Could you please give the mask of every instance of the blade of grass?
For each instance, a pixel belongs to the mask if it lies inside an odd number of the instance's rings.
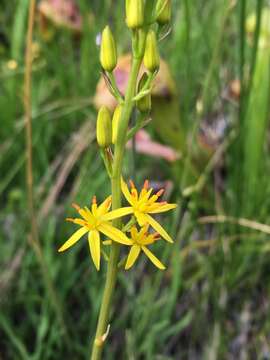
[[[36,4],[35,0],[31,0],[29,4],[28,25],[27,36],[26,41],[25,62],[24,94],[25,122],[26,150],[27,182],[28,204],[28,208],[30,224],[30,243],[36,255],[39,262],[45,285],[47,289],[50,299],[63,333],[67,337],[68,335],[60,303],[53,283],[47,265],[39,238],[34,200],[33,185],[33,163],[32,140],[32,104],[31,99],[32,91],[31,93],[32,83],[32,45],[34,22],[35,8]]]

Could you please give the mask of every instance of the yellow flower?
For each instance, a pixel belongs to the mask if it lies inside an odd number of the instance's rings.
[[[122,191],[126,199],[132,207],[125,207],[120,209],[122,216],[129,214],[134,214],[140,226],[145,226],[143,225],[149,224],[166,240],[169,242],[174,242],[169,235],[159,223],[151,216],[148,214],[153,214],[165,212],[175,208],[178,205],[174,204],[169,204],[166,202],[157,202],[158,199],[162,194],[164,190],[161,190],[155,194],[151,195],[153,190],[151,187],[149,190],[149,184],[147,180],[146,180],[142,189],[139,194],[132,181],[130,181],[131,187],[131,192],[126,184],[122,179],[121,185]],[[116,210],[111,212],[112,215],[117,214],[118,210]]]
[[[131,242],[123,232],[111,225],[110,220],[123,216],[121,213],[121,209],[116,210],[113,215],[110,211],[111,204],[111,196],[109,196],[99,207],[96,202],[96,197],[93,198],[91,212],[87,207],[81,208],[75,204],[72,205],[79,213],[82,218],[68,219],[67,220],[72,222],[81,226],[81,228],[74,233],[58,250],[60,252],[64,251],[72,246],[84,235],[88,232],[88,241],[92,258],[98,271],[100,268],[100,233],[119,243],[127,245],[131,245]]]
[[[132,243],[131,247],[125,266],[126,270],[132,267],[139,255],[142,250],[146,255],[157,268],[163,270],[166,268],[147,247],[148,245],[152,244],[159,239],[159,234],[156,233],[152,234],[147,233],[149,225],[144,225],[138,232],[136,226],[132,227],[130,233],[131,231],[131,239]]]

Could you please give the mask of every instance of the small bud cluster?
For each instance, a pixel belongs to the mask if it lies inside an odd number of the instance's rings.
[[[137,93],[134,99],[137,107],[141,114],[147,115],[151,109],[151,86],[154,78],[159,69],[160,63],[160,58],[158,48],[157,33],[157,29],[169,23],[171,16],[171,0],[157,0],[153,13],[150,17],[146,10],[147,6],[145,0],[126,0],[126,25],[132,32],[133,56],[142,58],[144,67],[147,71],[142,76],[137,87]],[[115,96],[119,104],[116,108],[112,118],[108,109],[103,106],[99,111],[97,121],[97,141],[99,146],[103,149],[108,147],[117,142],[117,136],[123,108],[124,102],[122,95],[117,87],[113,72],[117,65],[117,47],[114,37],[110,28],[106,26],[103,31],[100,52],[100,62],[105,76],[109,85],[111,93]]]

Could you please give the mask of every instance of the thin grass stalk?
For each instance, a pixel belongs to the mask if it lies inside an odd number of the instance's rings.
[[[34,200],[33,181],[33,153],[32,149],[33,145],[32,140],[32,45],[35,11],[36,4],[35,0],[31,0],[29,4],[28,25],[27,32],[25,56],[25,66],[24,89],[24,94],[25,124],[26,150],[26,178],[28,202],[28,209],[30,224],[30,231],[29,242],[38,260],[42,274],[45,286],[48,292],[49,298],[57,316],[59,323],[64,334],[68,334],[65,325],[62,310],[57,295],[43,252],[39,238]]]
[[[239,4],[239,60],[239,75],[241,91],[240,96],[238,116],[238,136],[237,141],[235,145],[235,154],[237,163],[240,164],[244,161],[243,156],[244,156],[243,147],[243,136],[241,130],[243,126],[245,113],[244,115],[245,92],[246,94],[245,87],[244,71],[245,63],[245,57],[246,49],[245,51],[246,39],[245,23],[246,19],[246,6],[247,8],[246,0],[241,0]],[[235,210],[235,215],[239,213],[242,205],[242,194],[241,190],[242,182],[242,171],[237,170],[234,174],[233,178],[235,182],[235,195],[236,200],[233,207]]]
[[[257,0],[256,13],[256,25],[254,34],[253,43],[252,53],[250,71],[248,87],[248,95],[249,97],[249,93],[252,86],[254,72],[256,64],[258,48],[259,39],[261,23],[262,10],[263,6],[263,0]]]

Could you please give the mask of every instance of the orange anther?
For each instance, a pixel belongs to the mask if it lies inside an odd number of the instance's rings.
[[[164,193],[164,189],[160,189],[162,190],[160,190],[155,194],[159,197]]]
[[[75,203],[72,203],[72,207],[76,209],[78,212],[80,210],[80,206]]]
[[[135,189],[135,185],[133,181],[131,180],[129,180],[129,181],[131,188]]]
[[[143,187],[146,191],[149,187],[149,182],[150,181],[146,180],[145,179]]]

